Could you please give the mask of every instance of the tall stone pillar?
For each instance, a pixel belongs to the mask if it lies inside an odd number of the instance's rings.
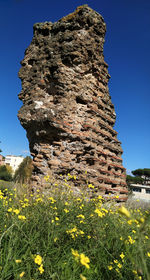
[[[77,175],[76,185],[81,185],[85,183],[87,175],[89,183],[93,184],[105,197],[109,193],[119,195],[119,200],[126,200],[127,196],[126,179],[126,174],[125,169],[122,165],[122,149],[120,143],[117,138],[117,133],[113,128],[115,122],[116,116],[109,92],[108,87],[108,81],[110,77],[108,73],[108,66],[104,59],[103,50],[104,38],[106,30],[106,25],[102,16],[87,6],[86,4],[77,8],[73,13],[68,15],[54,23],[48,22],[34,24],[34,35],[31,43],[25,52],[25,57],[21,63],[22,67],[19,72],[19,76],[22,81],[22,90],[19,95],[20,100],[24,103],[18,114],[20,122],[27,132],[31,154],[33,158],[34,169],[33,174],[33,179],[37,184],[41,182],[41,177],[50,171],[56,179],[61,174],[66,174],[68,173]]]

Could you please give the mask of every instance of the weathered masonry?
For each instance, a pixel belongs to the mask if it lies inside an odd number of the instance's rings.
[[[116,116],[109,92],[108,87],[108,81],[110,77],[107,70],[108,66],[104,60],[103,50],[104,38],[106,30],[106,26],[102,16],[87,6],[87,4],[79,7],[72,13],[61,19],[55,23],[47,22],[34,24],[34,35],[31,44],[26,50],[24,59],[21,63],[22,67],[19,72],[19,76],[22,81],[22,90],[19,95],[20,100],[22,100],[23,105],[19,112],[18,116],[22,125],[26,130],[34,165],[33,179],[37,184],[41,182],[41,177],[51,171],[55,178],[59,178],[59,175],[68,173],[77,175],[76,185],[84,185],[87,175],[89,183],[93,184],[104,196],[110,193],[119,195],[119,200],[125,201],[127,197],[126,179],[125,169],[122,165],[122,149],[120,143],[117,138],[117,133],[113,128],[115,122]]]

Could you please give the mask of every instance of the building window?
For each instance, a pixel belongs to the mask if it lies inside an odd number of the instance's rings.
[[[136,192],[141,192],[141,188],[133,188],[133,191]]]
[[[146,193],[150,194],[150,189],[146,189]]]

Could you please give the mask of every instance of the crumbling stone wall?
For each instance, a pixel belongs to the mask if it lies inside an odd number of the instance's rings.
[[[25,57],[21,63],[22,67],[19,72],[19,76],[22,81],[22,90],[19,96],[23,103],[18,115],[20,122],[27,132],[30,148],[34,166],[33,179],[37,184],[41,182],[40,178],[50,170],[55,177],[59,179],[59,174],[67,174],[68,172],[77,176],[76,184],[80,185],[85,183],[86,179],[85,172],[86,170],[89,182],[93,184],[105,195],[109,193],[119,194],[119,200],[125,200],[127,192],[125,178],[126,178],[125,169],[122,165],[122,149],[120,143],[117,138],[117,133],[113,128],[115,122],[116,116],[109,92],[108,87],[108,81],[110,77],[107,70],[108,66],[104,60],[103,50],[104,38],[106,30],[106,25],[101,15],[85,5],[77,8],[75,12],[61,19],[55,23],[47,22],[34,24],[34,35],[31,43],[25,52]]]

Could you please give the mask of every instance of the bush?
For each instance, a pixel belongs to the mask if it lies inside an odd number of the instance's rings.
[[[24,184],[25,183],[29,183],[32,173],[32,161],[31,157],[27,156],[22,162],[19,166],[14,175],[14,179],[16,183],[17,182]]]
[[[9,171],[5,165],[1,165],[3,166],[0,166],[0,179],[6,181],[12,181],[12,175],[10,171]]]

